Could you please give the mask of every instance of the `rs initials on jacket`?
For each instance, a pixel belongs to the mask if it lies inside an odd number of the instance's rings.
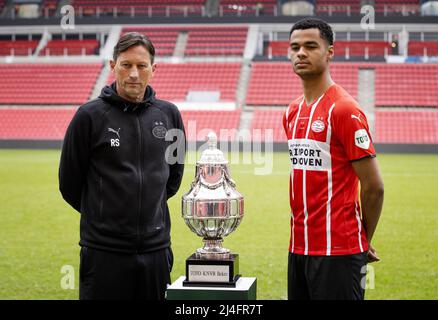
[[[119,133],[121,128],[116,129],[118,130],[112,128],[108,128],[108,132],[114,133],[119,138],[112,138],[110,139],[110,143],[111,147],[119,147],[120,145],[120,133]]]

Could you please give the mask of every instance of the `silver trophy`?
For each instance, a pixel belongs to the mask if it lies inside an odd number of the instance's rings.
[[[244,202],[243,197],[235,188],[235,182],[231,179],[227,161],[222,151],[217,148],[217,138],[215,133],[210,132],[207,137],[208,148],[202,152],[201,157],[196,166],[195,178],[191,185],[190,191],[182,197],[182,216],[190,229],[199,236],[203,237],[204,247],[199,249],[186,260],[186,278],[184,285],[204,285],[234,286],[239,277],[238,262],[238,255],[230,253],[228,249],[222,247],[223,238],[233,232],[244,218]]]

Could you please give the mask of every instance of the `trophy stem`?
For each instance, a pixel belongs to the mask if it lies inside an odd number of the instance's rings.
[[[204,247],[197,250],[197,253],[205,255],[212,254],[229,254],[231,250],[222,247],[223,238],[205,238],[203,239],[204,245]]]

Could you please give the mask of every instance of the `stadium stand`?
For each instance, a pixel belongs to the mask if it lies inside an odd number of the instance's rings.
[[[153,28],[129,27],[125,27],[122,31],[122,35],[129,32],[139,32],[143,34],[147,35],[154,44],[156,51],[156,56],[169,56],[173,55],[175,47],[179,32],[179,29],[175,27]]]
[[[199,110],[195,111],[183,111],[181,112],[185,128],[188,141],[204,141],[209,130],[215,131],[219,140],[225,141],[234,140],[234,134],[238,129],[240,120],[241,110],[238,109],[233,111],[203,111]]]
[[[375,119],[376,131],[375,141],[382,143],[393,143],[398,144],[402,143],[421,144],[438,144],[438,113],[434,110],[411,110],[407,109],[391,110],[383,110],[381,109],[376,111]]]
[[[434,89],[438,87],[438,65],[381,64],[377,63],[334,63],[331,68],[333,79],[347,90],[353,97],[357,98],[358,67],[374,69],[376,74],[376,84],[375,93],[377,106],[424,107],[438,107],[438,92]],[[289,104],[292,97],[296,97],[301,94],[301,85],[298,77],[292,74],[290,63],[276,62],[254,62],[246,101],[248,105],[261,106],[268,106],[272,105],[285,106]]]
[[[360,12],[361,5],[359,0],[346,0],[342,1],[336,0],[335,1],[329,0],[316,0],[316,11],[317,15],[343,15],[356,14]]]
[[[274,57],[287,57],[289,48],[289,42],[287,41],[270,41],[265,48],[264,55],[269,58]]]
[[[376,82],[375,84],[376,106],[393,106],[426,107],[438,107],[438,92],[436,89],[438,86],[438,65],[434,64],[430,65],[418,64],[374,64],[376,72]]]
[[[221,0],[220,5],[221,15],[240,15],[277,15],[277,0]]]
[[[31,55],[34,53],[37,46],[40,40],[0,40],[0,56],[24,56]]]
[[[103,85],[114,80],[107,66],[113,46],[120,35],[132,31],[139,31],[149,36],[156,47],[157,69],[151,83],[159,98],[171,101],[180,107],[186,128],[192,126],[187,132],[190,141],[205,141],[203,129],[212,129],[220,136],[220,129],[237,130],[261,130],[262,136],[252,135],[253,140],[264,140],[263,130],[273,129],[274,141],[284,144],[285,140],[282,125],[282,117],[285,107],[302,93],[300,80],[293,72],[287,57],[290,23],[285,20],[277,23],[276,16],[297,9],[292,2],[271,0],[223,0],[217,1],[195,0],[174,0],[165,2],[157,0],[100,1],[84,0],[63,1],[43,0],[41,4],[41,20],[49,22],[33,29],[28,18],[22,27],[0,25],[0,140],[61,140],[67,126],[77,107],[97,95]],[[335,20],[335,60],[331,66],[332,77],[354,97],[363,100],[369,90],[374,93],[372,104],[365,112],[374,114],[374,141],[385,144],[438,144],[438,32],[420,12],[425,1],[404,0],[376,1],[349,0],[339,1],[309,0],[315,7],[315,14]],[[345,17],[360,13],[361,5],[373,2],[377,15],[388,15],[394,24],[376,19],[377,30],[364,31]],[[54,24],[60,4],[72,4],[76,10],[77,29],[67,31]],[[0,10],[4,3],[3,18],[13,19],[11,2],[0,0]],[[180,24],[170,18],[176,16],[183,16]],[[370,78],[369,87],[364,86],[364,75]],[[230,22],[225,24],[220,20],[223,15]],[[258,24],[255,16],[262,16]],[[144,17],[154,18],[152,23]]]
[[[413,56],[438,56],[438,41],[416,41],[410,40],[408,44],[408,55]]]
[[[21,140],[62,140],[64,136],[69,123],[77,109],[73,108],[65,109],[67,108],[15,108],[13,109],[0,109],[0,139]]]
[[[43,16],[46,16],[50,17],[55,16],[58,5],[59,0],[44,0],[43,3],[42,10]]]
[[[392,14],[413,15],[417,15],[420,11],[420,1],[418,0],[379,0],[375,0],[375,9],[376,13],[379,13],[385,15]]]
[[[136,27],[123,28],[122,34],[133,31],[140,32],[147,35],[154,44],[157,50],[157,56],[168,56],[173,54],[179,33],[187,33],[188,37],[184,53],[185,56],[242,56],[244,51],[248,28],[246,27],[195,27],[191,26],[189,27],[138,28]]]
[[[336,41],[334,44],[334,49],[337,56],[348,57],[354,57],[366,59],[370,57],[383,57],[391,53],[391,44],[387,42],[383,41]]]
[[[375,132],[374,141],[378,143],[397,143],[426,144],[438,144],[438,112],[431,110],[419,110],[397,109],[388,110],[378,109],[375,115]],[[281,124],[285,108],[275,110],[270,109],[255,110],[252,124],[251,131],[258,129],[263,131],[266,130],[273,130],[274,142],[286,142],[283,128]]]
[[[5,5],[6,1],[7,0],[0,0],[0,14],[1,14]]]
[[[190,29],[188,32],[188,40],[185,52],[185,56],[197,56],[201,55],[214,56],[242,56],[245,46],[248,27],[204,27],[202,28]]]
[[[361,60],[366,60],[370,57],[383,57],[391,53],[391,44],[387,42],[383,41],[344,41],[340,40],[334,42],[334,48],[336,57],[343,58],[351,58],[349,57],[361,58]],[[289,45],[287,41],[270,41],[267,46],[265,50],[265,56],[272,57],[287,57]]]
[[[285,111],[285,108],[274,110],[276,109],[258,109],[254,110],[254,114],[252,123],[251,127],[251,131],[253,134],[252,139],[255,141],[260,141],[263,139],[265,130],[272,130],[273,134],[273,138],[274,142],[286,142],[286,138],[282,124],[283,119],[283,115]],[[261,135],[254,134],[258,129]]]
[[[338,1],[340,0],[316,0],[316,11],[317,15],[327,15],[331,16],[333,15],[342,16],[355,14],[359,14],[363,5],[374,5],[375,11],[377,14],[386,16],[395,14],[406,15],[419,14],[420,10],[420,0],[391,0],[387,1],[379,0],[372,1],[350,0]]]
[[[101,64],[90,64],[85,64],[0,64],[0,104],[23,105],[36,105],[40,104],[61,105],[77,105],[86,102],[89,98],[101,68]]]
[[[301,95],[301,83],[298,77],[293,74],[292,67],[290,62],[256,62],[252,64],[252,73],[249,85],[246,103],[249,105],[260,106],[286,106],[295,98]],[[351,63],[334,63],[331,69],[333,79],[345,88],[353,97],[357,97],[358,65]]]
[[[185,101],[189,91],[220,91],[220,101],[235,101],[237,83],[241,65],[238,63],[188,63],[178,64],[160,63],[157,67],[154,77],[150,83],[157,92],[157,96],[161,99],[173,101]],[[114,81],[114,75],[111,73],[108,79],[107,83]]]
[[[45,108],[17,108],[13,109],[0,109],[0,139],[22,140],[59,140],[63,138],[68,125],[76,110],[75,108]],[[398,143],[427,144],[438,143],[438,112],[430,110],[381,110],[376,110],[376,132],[374,140],[379,143]],[[226,129],[233,133],[239,126],[241,110],[234,111],[182,111],[182,116],[187,132],[188,141],[203,141],[207,129],[215,131],[219,138],[221,129]],[[259,129],[262,135],[254,135],[253,140],[264,138],[264,130],[273,130],[274,142],[285,142],[285,136],[281,125],[284,109],[254,110],[254,117],[251,127],[251,133]],[[222,135],[222,137],[230,138],[230,136]],[[193,121],[190,125],[189,121]]]
[[[88,39],[82,40],[50,40],[44,48],[40,51],[39,55],[57,55],[89,55],[98,54],[99,43],[98,40]]]
[[[69,123],[77,109],[75,108],[26,108],[5,109],[0,109],[0,139],[23,140],[62,140]],[[241,110],[233,111],[182,111],[182,116],[186,131],[187,137],[189,141],[204,141],[208,129],[217,133],[218,138],[225,141],[234,139],[234,136],[228,136],[223,132],[221,136],[221,130],[230,130],[229,133],[235,133],[239,125]]]
[[[72,5],[79,9],[77,14],[87,16],[108,15],[119,16],[117,15],[134,16],[183,16],[200,15],[203,11],[205,0],[172,0],[164,2],[160,0],[130,0],[122,2],[118,0],[105,0],[96,2],[92,0],[73,0]]]

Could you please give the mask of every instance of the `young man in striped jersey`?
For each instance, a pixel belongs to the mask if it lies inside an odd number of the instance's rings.
[[[292,27],[290,34],[290,57],[294,72],[302,79],[303,95],[291,103],[284,114],[283,123],[287,137],[292,167],[290,179],[291,232],[288,267],[288,299],[364,299],[366,267],[367,262],[380,261],[371,243],[382,209],[384,189],[377,162],[376,156],[365,115],[355,100],[341,87],[332,80],[329,69],[329,64],[334,54],[333,45],[333,32],[327,23],[319,19],[310,18],[301,20]]]

